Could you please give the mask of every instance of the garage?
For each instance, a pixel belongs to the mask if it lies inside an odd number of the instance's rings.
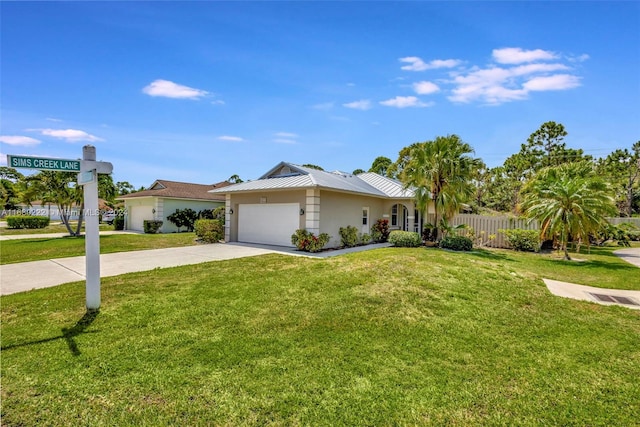
[[[291,242],[291,236],[300,226],[300,205],[297,203],[274,203],[270,204],[240,204],[238,207],[238,242],[256,243],[283,246],[293,246]]]
[[[128,209],[128,213],[129,219],[128,229],[136,231],[144,231],[143,224],[144,220],[154,220],[153,207],[149,206],[141,205],[143,206],[132,206]]]

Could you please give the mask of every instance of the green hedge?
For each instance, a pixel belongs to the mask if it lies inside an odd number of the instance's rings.
[[[514,250],[519,251],[539,252],[541,244],[540,239],[539,230],[510,229],[501,229],[498,231],[505,235],[508,242]]]
[[[145,220],[144,219],[143,224],[144,233],[151,234],[156,234],[161,227],[163,223],[163,221],[159,220]]]
[[[341,245],[345,247],[352,247],[358,245],[358,231],[356,227],[350,225],[346,227],[340,227],[339,232],[341,239]]]
[[[394,246],[399,247],[418,247],[422,245],[421,237],[418,233],[414,232],[403,231],[397,230],[393,230],[389,235],[388,241]]]
[[[318,236],[316,236],[312,233],[304,229],[298,229],[291,237],[292,244],[296,246],[298,250],[309,252],[319,252],[329,241],[331,237],[326,233],[322,233]]]
[[[216,243],[224,238],[224,226],[222,221],[214,219],[200,219],[195,221],[194,225],[194,229],[197,237],[204,242],[209,243]]]
[[[452,250],[457,251],[471,251],[473,246],[473,242],[470,238],[463,236],[457,236],[448,236],[442,239],[439,244],[440,248]]]
[[[125,221],[123,216],[116,216],[113,221],[113,226],[115,230],[124,230],[124,227]]]
[[[18,215],[8,216],[5,219],[9,228],[20,229],[37,229],[44,228],[48,226],[50,222],[49,217],[44,216]]]

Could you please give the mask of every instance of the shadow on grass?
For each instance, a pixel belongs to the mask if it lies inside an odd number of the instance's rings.
[[[73,356],[79,356],[81,353],[74,338],[83,333],[88,333],[84,331],[93,323],[99,313],[99,310],[87,310],[81,319],[77,321],[73,327],[69,328],[61,328],[62,335],[58,336],[25,343],[2,346],[0,350],[4,351],[16,348],[40,344],[61,339],[65,340]]]
[[[507,253],[488,250],[486,249],[475,249],[467,254],[469,255],[486,259],[495,260],[500,260],[505,261],[516,262],[518,261],[509,257]]]

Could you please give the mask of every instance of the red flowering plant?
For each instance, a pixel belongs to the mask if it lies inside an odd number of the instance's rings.
[[[331,237],[326,233],[322,233],[318,236],[315,236],[314,234],[303,229],[298,229],[291,237],[292,244],[296,246],[298,250],[309,252],[318,252],[327,244]]]

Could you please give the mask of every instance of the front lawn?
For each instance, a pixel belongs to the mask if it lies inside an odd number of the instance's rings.
[[[60,222],[56,221],[57,222],[52,222],[46,227],[38,229],[16,229],[5,227],[0,227],[0,235],[28,235],[32,234],[36,235],[39,234],[62,233],[68,233],[66,226]],[[110,231],[114,230],[114,226],[102,222],[99,226],[99,231]],[[72,230],[76,231],[77,221],[71,221]],[[86,231],[84,222],[81,228],[82,232]]]
[[[316,259],[271,255],[129,274],[103,279],[103,306],[98,315],[84,314],[84,282],[2,297],[2,425],[145,425],[150,426],[269,425],[422,425],[619,426],[636,425],[640,415],[640,312],[616,306],[605,306],[551,296],[540,279],[553,270],[561,276],[576,271],[602,276],[624,270],[630,281],[640,281],[640,270],[613,264],[585,270],[560,262],[530,261],[536,255],[497,251],[458,253],[434,250],[389,248],[325,259]]]
[[[1,241],[0,264],[5,264],[85,255],[85,245],[84,236],[78,237],[40,238],[35,238]],[[172,247],[188,246],[197,244],[195,233],[172,233],[170,234],[132,234],[100,235],[100,250],[101,254],[149,249],[158,249]]]

